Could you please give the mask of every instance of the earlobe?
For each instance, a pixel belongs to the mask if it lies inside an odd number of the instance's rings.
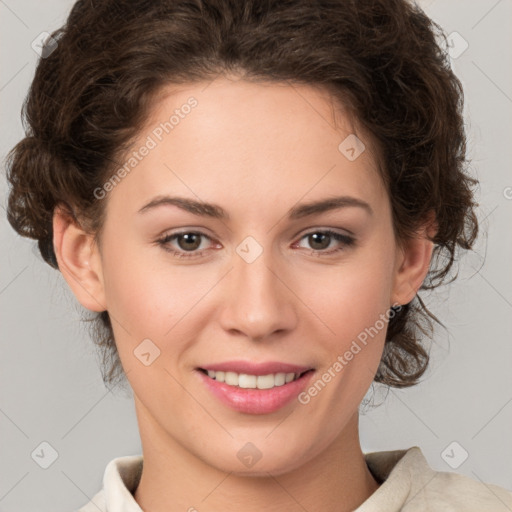
[[[107,310],[105,298],[101,262],[98,248],[92,235],[83,230],[69,212],[61,206],[57,206],[54,211],[53,222],[53,243],[59,269],[79,302],[86,308],[92,311],[100,312]]]
[[[418,232],[416,237],[408,239],[400,250],[395,271],[395,275],[392,300],[392,303],[406,304],[412,301],[422,284],[427,274],[429,269],[434,247],[432,240],[437,229],[433,222],[424,225],[422,229]]]

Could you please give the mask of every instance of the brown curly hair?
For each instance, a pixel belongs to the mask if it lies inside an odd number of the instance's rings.
[[[397,240],[402,241],[413,235],[433,211],[437,225],[431,266],[421,289],[432,289],[445,282],[460,249],[470,249],[479,231],[472,189],[478,182],[467,173],[462,86],[451,69],[442,31],[420,8],[406,0],[243,0],[79,0],[73,7],[65,25],[51,34],[58,45],[39,61],[22,113],[27,135],[7,155],[7,175],[11,188],[8,203],[8,221],[20,235],[38,240],[39,251],[46,262],[58,269],[53,246],[52,219],[55,206],[62,203],[87,231],[99,236],[104,219],[105,201],[97,200],[93,191],[110,177],[142,126],[161,87],[210,80],[222,74],[237,74],[245,79],[306,84],[323,87],[351,112],[379,145],[381,174],[388,190]],[[374,380],[395,388],[415,385],[428,367],[429,356],[422,338],[433,333],[433,320],[442,325],[417,294],[414,300],[395,311],[388,326],[382,359]],[[93,315],[92,336],[102,355],[102,373],[105,384],[112,384],[124,376],[107,311]]]

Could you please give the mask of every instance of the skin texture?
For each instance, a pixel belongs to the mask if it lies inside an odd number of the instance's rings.
[[[142,508],[154,512],[173,510],[227,511],[302,510],[346,511],[355,509],[379,487],[365,464],[358,433],[358,407],[373,379],[382,354],[386,329],[382,329],[307,405],[294,400],[275,413],[258,415],[235,412],[216,399],[200,381],[196,367],[230,360],[279,361],[316,368],[313,383],[343,354],[362,331],[374,324],[392,305],[411,302],[428,271],[433,246],[424,229],[401,247],[394,238],[389,198],[378,173],[371,139],[357,132],[367,149],[352,162],[337,147],[355,129],[351,120],[339,107],[336,112],[327,93],[307,85],[254,83],[222,77],[211,82],[168,88],[157,103],[133,148],[139,148],[154,129],[192,96],[199,102],[108,195],[106,219],[99,246],[58,208],[54,216],[54,244],[61,271],[81,304],[92,311],[109,310],[121,360],[133,391],[144,456],[144,468],[135,498]],[[138,213],[150,200],[164,193],[218,204],[229,213],[229,220],[200,217],[174,206],[163,206]],[[370,204],[373,215],[358,207],[347,207],[288,221],[287,210],[299,204],[341,195],[353,196]],[[155,242],[160,237],[189,229],[207,235],[196,244],[203,257],[179,258]],[[143,339],[149,339],[162,351],[150,366],[145,366],[133,353]],[[327,229],[356,238],[353,246],[331,239],[318,246],[306,235]],[[252,236],[264,251],[250,264],[235,251],[247,236]],[[261,459],[248,469],[236,455],[250,441],[261,453]],[[175,239],[165,246],[183,253],[188,246],[185,240]]]

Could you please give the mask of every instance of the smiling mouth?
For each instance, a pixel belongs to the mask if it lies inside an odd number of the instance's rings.
[[[312,368],[301,373],[272,373],[265,375],[254,375],[229,371],[216,371],[199,368],[199,370],[213,380],[227,384],[227,385],[244,389],[257,389],[264,390],[282,386],[295,381],[299,379],[309,372],[313,371]]]

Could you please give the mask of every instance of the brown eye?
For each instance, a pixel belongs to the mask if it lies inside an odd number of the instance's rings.
[[[205,248],[199,248],[203,239],[212,240],[208,236],[200,232],[182,232],[180,233],[168,234],[156,241],[164,250],[171,253],[179,258],[189,258],[205,256],[206,250]]]
[[[185,233],[183,234],[176,235],[177,244],[179,248],[188,251],[192,251],[197,250],[201,243],[201,239],[202,235],[197,233]]]
[[[317,233],[313,233],[308,235],[308,240],[310,247],[317,250],[321,250],[326,249],[330,246],[331,236],[327,234],[322,232]]]
[[[310,249],[312,254],[325,255],[329,255],[343,250],[351,246],[355,245],[355,240],[353,237],[330,230],[318,230],[320,231],[311,232],[304,235],[300,240],[307,239],[307,245],[306,249]],[[339,246],[333,249],[327,250],[333,241]]]

